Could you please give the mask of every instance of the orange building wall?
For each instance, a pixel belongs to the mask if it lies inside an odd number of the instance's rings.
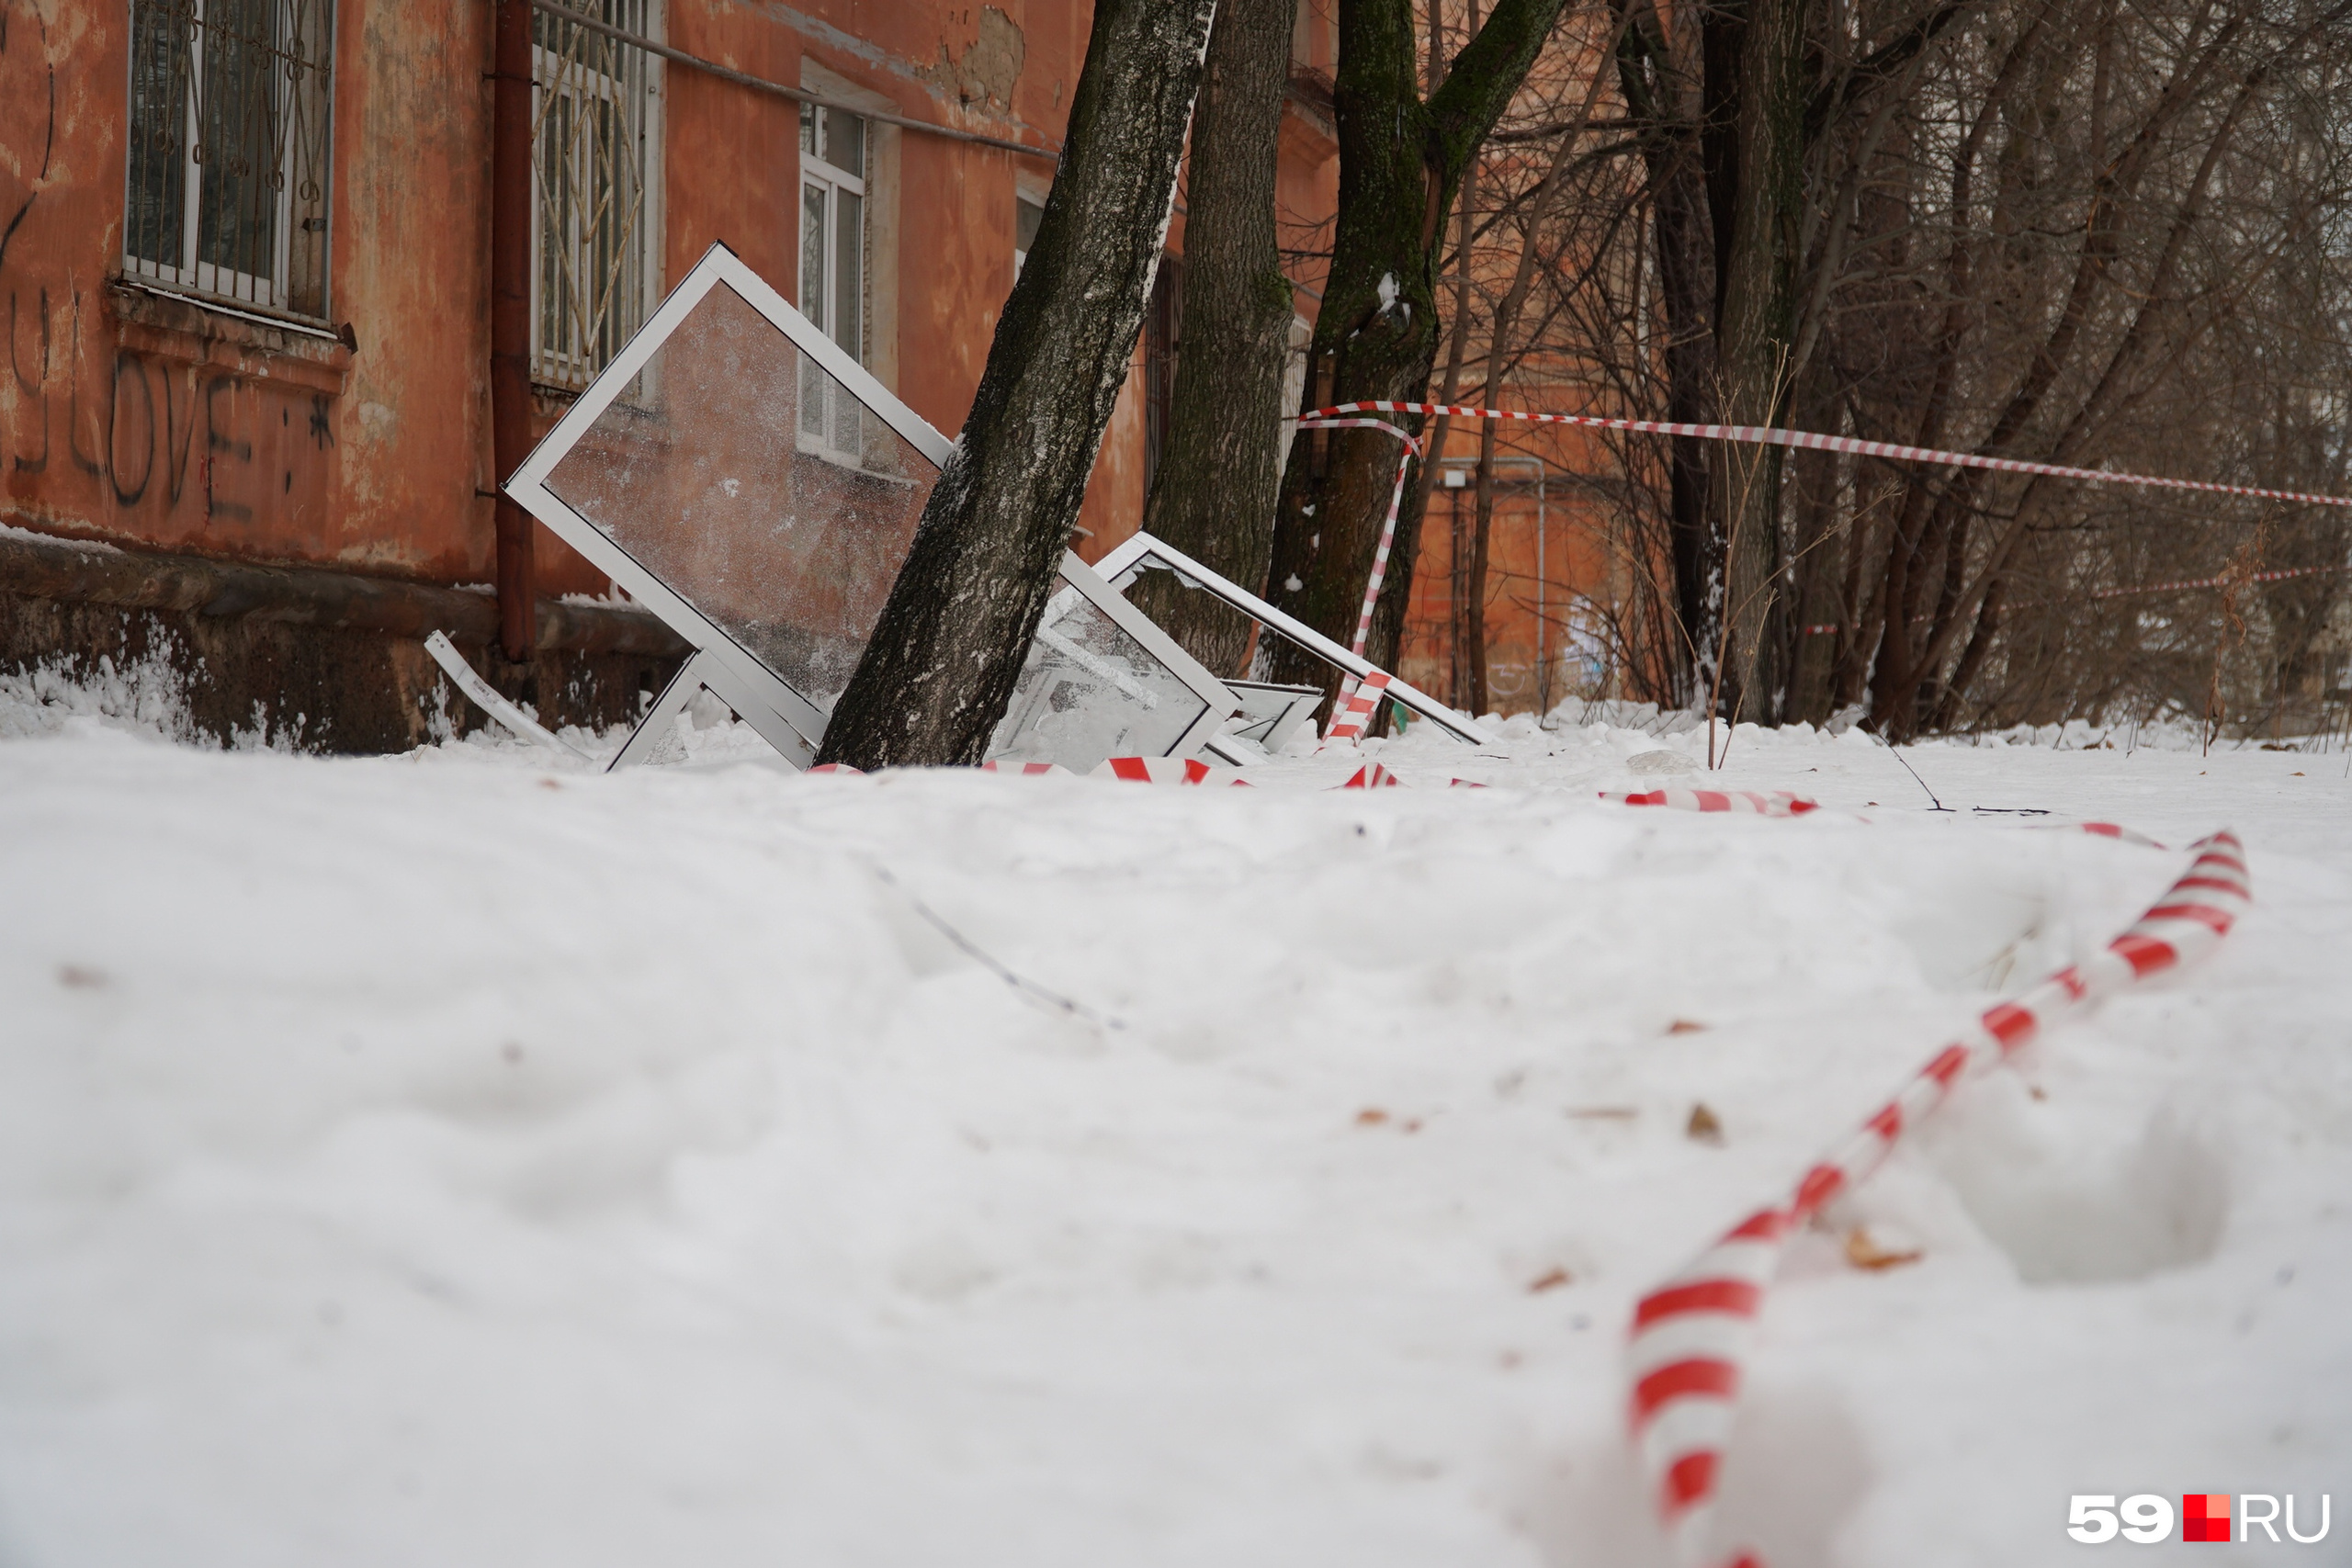
[[[130,6],[64,0],[0,0],[0,294],[6,298],[10,375],[0,380],[0,518],[38,530],[220,557],[339,566],[447,583],[488,582],[493,553],[487,378],[492,6],[483,0],[340,0],[336,13],[330,313],[357,351],[120,287]],[[1084,0],[1011,0],[1002,8],[824,0],[797,9],[669,0],[662,30],[673,46],[788,85],[820,66],[917,119],[1057,146],[1091,19]],[[871,355],[883,378],[943,432],[960,427],[1012,280],[1016,176],[1049,180],[1052,163],[909,131],[898,133],[896,335]],[[674,280],[721,239],[792,299],[797,294],[797,108],[791,103],[671,63],[662,68],[663,281]],[[1094,555],[1136,526],[1144,497],[1143,409],[1136,378],[1118,401],[1081,520]],[[602,578],[542,531],[538,545],[541,592],[602,591]],[[1335,169],[1285,164],[1285,200],[1308,204],[1332,196]],[[543,428],[563,406],[551,397],[539,409]]]
[[[1546,711],[1573,697],[1603,694],[1615,677],[1595,619],[1622,611],[1630,592],[1628,567],[1611,549],[1606,494],[1591,483],[1611,484],[1615,458],[1586,430],[1506,424],[1498,444],[1498,483],[1485,602],[1490,709],[1504,714]],[[1449,702],[1461,700],[1452,632],[1459,608],[1453,568],[1458,527],[1464,560],[1476,525],[1476,474],[1471,468],[1461,489],[1432,488],[1425,515],[1398,674]],[[1456,423],[1440,457],[1462,466],[1479,453],[1478,432]],[[1506,407],[1574,408],[1572,388],[1538,388],[1541,404],[1513,393]],[[1540,508],[1526,457],[1544,464],[1545,486]]]

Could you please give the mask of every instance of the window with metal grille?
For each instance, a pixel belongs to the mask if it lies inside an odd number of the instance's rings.
[[[803,104],[800,120],[801,195],[798,310],[856,363],[866,362],[865,324],[869,311],[865,219],[867,126],[864,118],[845,111]],[[854,467],[864,463],[863,407],[810,359],[801,362],[800,447]]]
[[[126,273],[175,288],[314,319],[326,318],[332,73],[333,0],[132,0],[124,263]]]
[[[658,232],[658,56],[561,17],[537,11],[533,17],[537,221],[534,239],[533,379],[567,391],[585,388],[643,321],[658,282],[653,259]],[[574,0],[574,6],[615,28],[643,37],[655,36],[658,0]]]

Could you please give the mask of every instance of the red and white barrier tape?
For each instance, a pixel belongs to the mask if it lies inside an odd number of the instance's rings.
[[[1376,400],[1346,403],[1312,411],[1301,417],[1301,427],[1330,422],[1337,417],[1378,412],[1510,420],[1847,453],[1899,460],[2149,487],[2352,508],[2352,497],[2250,487],[2080,468],[1770,427],[1635,420],[1399,401]]]
[[[1363,658],[1370,626],[1390,557],[1401,506],[1401,498],[1409,457],[1422,451],[1419,438],[1385,421],[1364,418],[1328,417],[1347,412],[1358,405],[1347,405],[1340,408],[1313,412],[1299,418],[1298,429],[1369,428],[1388,432],[1404,443],[1392,489],[1392,493],[1350,649],[1359,658]]]
[[[979,764],[979,771],[1025,776],[1073,775],[1070,770],[1057,763],[1040,761],[1008,762],[990,760]]]
[[[1132,782],[1183,785],[1220,784],[1252,788],[1248,779],[1238,776],[1235,769],[1214,766],[1195,760],[1163,757],[1125,756],[1110,758],[1097,767],[1090,776]]]
[[[1343,693],[1340,707],[1318,750],[1340,744],[1352,745],[1361,739],[1377,711],[1380,700],[1392,678],[1385,671],[1376,671],[1351,690]]]
[[[1639,807],[1660,807],[1704,812],[1729,812],[1777,817],[1793,817],[1819,809],[1818,802],[1787,792],[1766,793],[1675,788],[1663,788],[1644,792],[1599,792],[1601,799]]]
[[[1659,807],[1703,812],[1749,813],[1775,817],[1794,817],[1820,809],[1819,802],[1787,792],[1767,793],[1676,788],[1663,788],[1644,792],[1598,791],[1602,800],[1639,807]],[[2165,844],[2120,825],[2108,822],[2052,823],[2024,824],[2033,830],[2077,831],[2164,851]],[[1468,783],[1456,778],[1455,784]]]
[[[2337,573],[2348,570],[2344,565],[2275,570],[2251,573],[2240,578],[2224,575],[2198,580],[2186,580],[2137,587],[2109,589],[2094,592],[2088,596],[2095,600],[2220,586],[2234,581],[2256,582],[2278,581],[2312,575]]]
[[[1630,1334],[1631,1428],[1641,1467],[1681,1562],[1708,1562],[1722,1456],[1732,1427],[1747,1350],[1764,1297],[1789,1235],[1875,1170],[1903,1134],[1942,1103],[1962,1077],[2005,1061],[2060,1020],[2109,994],[2209,953],[2249,906],[2252,895],[2242,844],[2225,829],[2200,842],[2191,867],[2135,924],[2086,963],[2061,970],[2021,996],[1985,1011],[1973,1032],[1943,1048],[1860,1128],[1804,1173],[1788,1197],[1749,1215],[1684,1269],[1639,1301]],[[1759,1559],[1743,1552],[1731,1562],[1760,1568]]]
[[[1127,781],[1178,785],[1220,785],[1252,787],[1250,780],[1237,775],[1236,770],[1214,766],[1193,760],[1130,756],[1109,759],[1095,770],[1092,776]],[[1333,787],[1342,789],[1398,787],[1403,782],[1378,763],[1368,763],[1357,769],[1343,784]]]
[[[2165,844],[2118,824],[2104,822],[2031,824],[2028,826],[2047,830],[2072,830],[2117,840],[2124,842],[2162,851],[2169,848]]]
[[[2233,581],[2264,582],[2316,575],[2340,573],[2352,568],[2339,565],[2268,570],[2246,574],[2243,578],[2222,575],[2196,580],[2182,580],[2142,586],[2116,588],[2093,592],[2086,596],[2094,602],[2130,596],[2224,586]],[[1800,636],[1833,635],[1843,629],[1838,623],[1805,626],[1800,629]]]

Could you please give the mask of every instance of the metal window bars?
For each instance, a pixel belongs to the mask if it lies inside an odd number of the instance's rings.
[[[533,14],[534,137],[537,220],[535,229],[532,379],[563,390],[581,391],[607,366],[645,318],[652,276],[649,249],[656,239],[651,210],[656,178],[658,56],[543,10]],[[642,36],[651,29],[655,0],[580,0],[579,8],[607,24]]]
[[[319,320],[326,317],[334,0],[132,0],[124,243],[125,273],[167,287]]]

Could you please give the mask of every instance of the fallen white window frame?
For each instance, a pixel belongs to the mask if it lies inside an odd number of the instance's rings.
[[[944,468],[954,445],[896,397],[725,246],[715,244],[556,424],[504,486],[521,505],[693,646],[694,653],[654,701],[611,764],[612,769],[648,761],[697,692],[707,688],[798,769],[811,765],[826,728],[827,715],[653,571],[548,488],[548,479],[714,288],[727,287],[935,467]],[[1073,553],[1065,552],[1059,578],[1162,664],[1203,702],[1204,710],[1167,754],[1183,758],[1200,748],[1242,704],[1235,694]]]
[[[1381,671],[1378,667],[1210,570],[1178,548],[1140,531],[1106,553],[1095,569],[1114,586],[1152,561],[1176,572],[1190,586],[1203,590],[1359,681]],[[1385,695],[1469,745],[1494,746],[1493,738],[1428,694],[1391,674]]]
[[[696,692],[707,686],[797,768],[809,766],[825,728],[826,715],[687,600],[547,488],[547,479],[712,289],[726,286],[937,468],[944,467],[953,445],[802,316],[724,244],[714,244],[545,437],[503,487],[523,507],[686,640],[696,651],[661,695],[611,766],[641,763]]]
[[[1165,632],[1114,588],[1108,579],[1067,550],[1058,572],[1064,587],[1050,599],[1039,623],[1037,641],[1099,679],[1106,680],[1150,708],[1157,698],[1051,627],[1068,606],[1068,594],[1076,592],[1159,662],[1203,703],[1203,712],[1161,755],[1185,759],[1206,744],[1213,749],[1218,728],[1243,705],[1228,686],[1190,656]]]
[[[1306,722],[1323,700],[1322,689],[1236,679],[1226,683],[1242,702],[1242,709],[1227,739],[1247,739],[1270,755],[1278,753],[1302,723]]]
[[[425,639],[424,648],[458,690],[520,739],[567,752],[584,762],[594,761],[585,753],[541,726],[489,684],[460,655],[443,631],[435,630]]]

